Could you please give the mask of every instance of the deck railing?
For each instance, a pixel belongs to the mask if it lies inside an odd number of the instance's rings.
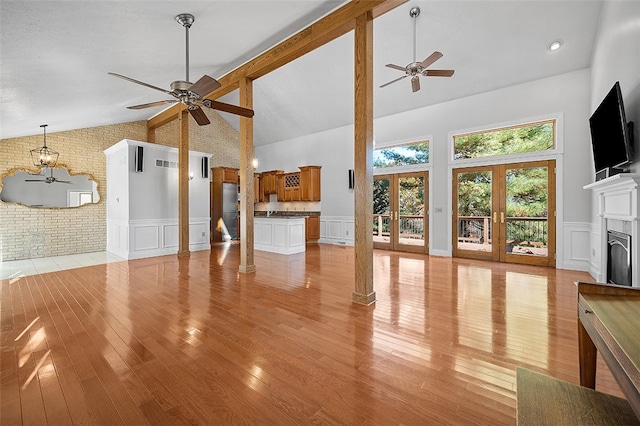
[[[424,239],[424,216],[420,215],[399,215],[399,232],[401,238],[420,239]],[[373,236],[389,236],[390,232],[390,214],[374,214],[373,227]]]
[[[506,218],[507,232],[506,240],[509,242],[515,242],[519,243],[524,242],[536,245],[546,245],[548,238],[548,222],[546,217],[520,217],[518,218]],[[492,236],[492,224],[491,217],[477,216],[458,216],[458,242],[464,242],[482,244],[491,244]]]
[[[507,242],[524,242],[534,245],[546,245],[548,240],[547,217],[521,217],[519,218],[506,218],[507,230]],[[464,242],[482,244],[491,244],[492,238],[492,224],[491,217],[477,216],[458,216],[458,242]],[[412,238],[419,239],[424,238],[424,217],[420,215],[399,215],[399,230],[401,238]],[[373,227],[373,235],[382,237],[390,235],[390,214],[374,214]]]

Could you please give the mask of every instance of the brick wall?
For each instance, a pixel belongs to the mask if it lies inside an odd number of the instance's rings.
[[[106,157],[102,151],[123,139],[147,141],[146,121],[140,121],[60,132],[48,132],[55,129],[54,125],[48,126],[47,145],[60,153],[58,162],[64,164],[73,173],[90,173],[98,183],[99,203],[68,209],[45,209],[31,208],[17,204],[0,202],[0,261],[3,261],[101,251],[106,249]],[[199,127],[194,121],[190,120],[190,149],[213,154],[212,165],[239,166],[238,133],[215,112],[208,113],[212,125]],[[43,137],[40,133],[30,136],[0,140],[0,175],[18,167],[35,169],[31,161],[29,150],[42,146]],[[177,147],[178,135],[177,120],[156,130],[156,143]]]

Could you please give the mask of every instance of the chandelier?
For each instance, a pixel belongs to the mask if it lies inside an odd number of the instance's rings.
[[[46,167],[54,167],[56,166],[59,154],[58,152],[47,147],[46,142],[46,130],[47,124],[39,125],[43,128],[44,136],[44,142],[43,147],[34,149],[30,151],[33,163],[35,166]]]

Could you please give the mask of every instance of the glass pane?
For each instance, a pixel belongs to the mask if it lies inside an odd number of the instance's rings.
[[[492,130],[463,135],[454,136],[454,160],[520,153],[546,151],[554,148],[554,129],[555,121],[542,122],[527,124],[515,127]]]
[[[425,205],[424,180],[424,176],[418,177],[401,177],[398,179],[399,213],[399,243],[407,245],[424,246],[424,209]]]
[[[533,167],[531,168],[515,168],[506,170],[506,249],[507,253],[548,257],[548,167]]]
[[[491,210],[492,202],[492,171],[487,171],[477,172],[458,173],[458,187],[457,214],[458,218],[457,229],[457,241],[458,249],[491,252],[492,248],[491,242],[492,234]]]
[[[412,143],[375,149],[373,154],[374,168],[381,168],[402,166],[416,164],[424,164],[429,163],[429,141],[425,140]]]
[[[377,242],[390,243],[390,182],[389,178],[375,178],[373,184],[373,241]]]

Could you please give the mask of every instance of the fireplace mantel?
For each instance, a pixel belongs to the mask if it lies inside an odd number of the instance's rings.
[[[600,235],[600,258],[599,273],[595,278],[602,283],[606,281],[607,260],[606,253],[607,239],[608,221],[617,220],[630,223],[631,232],[631,252],[632,286],[639,287],[638,280],[638,259],[639,255],[638,234],[638,226],[640,207],[640,174],[622,173],[585,186],[584,188],[592,191],[597,198],[598,216],[596,223],[599,227]]]

